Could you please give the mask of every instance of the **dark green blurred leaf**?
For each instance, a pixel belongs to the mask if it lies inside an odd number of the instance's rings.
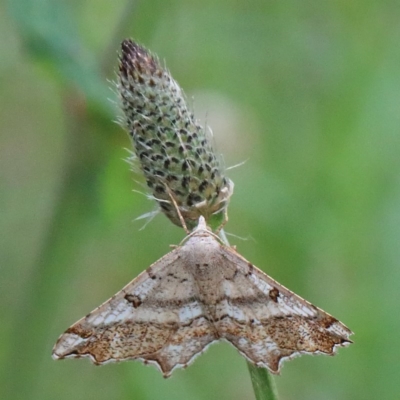
[[[12,16],[18,24],[25,50],[38,61],[44,64],[68,84],[73,84],[85,93],[86,98],[111,118],[114,111],[108,99],[112,96],[105,78],[100,75],[100,68],[94,56],[82,42],[74,15],[71,8],[74,3],[66,1],[38,0],[9,0],[8,5]]]

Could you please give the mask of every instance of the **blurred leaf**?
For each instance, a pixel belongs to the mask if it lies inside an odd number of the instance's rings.
[[[69,84],[73,84],[82,90],[90,101],[103,112],[110,116],[115,115],[108,99],[111,93],[105,80],[100,74],[100,69],[93,54],[85,47],[80,38],[78,27],[71,8],[71,2],[46,0],[9,0],[8,4],[11,15],[17,22],[23,42],[25,50],[38,61],[50,68],[54,74],[59,76],[62,80]]]

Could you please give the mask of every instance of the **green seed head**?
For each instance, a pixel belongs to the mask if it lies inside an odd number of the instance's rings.
[[[120,57],[118,89],[121,100],[125,126],[133,143],[135,153],[152,194],[165,214],[174,224],[181,226],[178,212],[170,197],[172,196],[188,228],[196,226],[199,216],[204,216],[209,225],[216,226],[223,218],[223,213],[233,192],[233,182],[223,175],[220,163],[214,152],[204,129],[196,121],[192,112],[188,109],[183,91],[165,68],[161,67],[158,59],[142,47],[129,40],[123,40],[122,45],[122,52]]]

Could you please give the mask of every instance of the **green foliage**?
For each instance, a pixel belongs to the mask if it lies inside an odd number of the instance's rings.
[[[185,371],[179,371],[169,380],[163,380],[159,372],[135,362],[94,368],[87,360],[51,361],[51,348],[61,332],[114,293],[182,238],[182,231],[172,226],[164,216],[157,217],[143,232],[132,220],[155,206],[131,189],[141,190],[122,160],[129,141],[122,129],[111,122],[116,113],[107,98],[115,98],[106,79],[115,79],[108,66],[117,66],[117,43],[129,34],[165,59],[174,77],[190,96],[199,115],[212,127],[227,166],[248,160],[244,166],[226,173],[235,183],[226,230],[242,237],[252,236],[256,241],[231,240],[244,256],[283,284],[340,319],[355,332],[353,347],[342,349],[336,357],[302,357],[285,365],[275,381],[282,399],[396,399],[399,351],[396,341],[400,325],[398,314],[400,271],[399,109],[400,86],[398,41],[400,12],[397,2],[334,1],[274,2],[257,1],[163,1],[130,2],[97,0],[79,1],[12,0],[0,6],[0,181],[0,271],[1,277],[0,382],[1,398],[42,400],[92,397],[98,399],[253,399],[251,384],[244,360],[227,344],[214,346]]]
[[[110,94],[106,82],[100,74],[100,67],[92,53],[83,42],[79,35],[78,26],[73,11],[67,2],[61,1],[56,2],[51,0],[17,0],[8,2],[10,14],[16,22],[24,50],[36,61],[42,63],[55,74],[58,81],[69,86],[74,85],[83,91],[88,100],[97,106],[102,108],[104,112],[110,111],[110,105],[107,100]]]

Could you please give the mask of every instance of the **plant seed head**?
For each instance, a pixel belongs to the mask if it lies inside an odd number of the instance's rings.
[[[214,225],[213,220],[223,220],[223,213],[233,192],[233,182],[224,176],[220,163],[213,150],[209,139],[204,129],[196,121],[193,114],[188,108],[183,92],[165,68],[161,67],[158,59],[142,47],[128,39],[122,42],[119,69],[119,79],[117,85],[124,116],[124,124],[132,141],[135,153],[148,186],[163,212],[175,225],[182,226],[176,208],[171,200],[172,195],[188,228],[192,228],[197,225],[198,219],[202,214],[210,225]]]

